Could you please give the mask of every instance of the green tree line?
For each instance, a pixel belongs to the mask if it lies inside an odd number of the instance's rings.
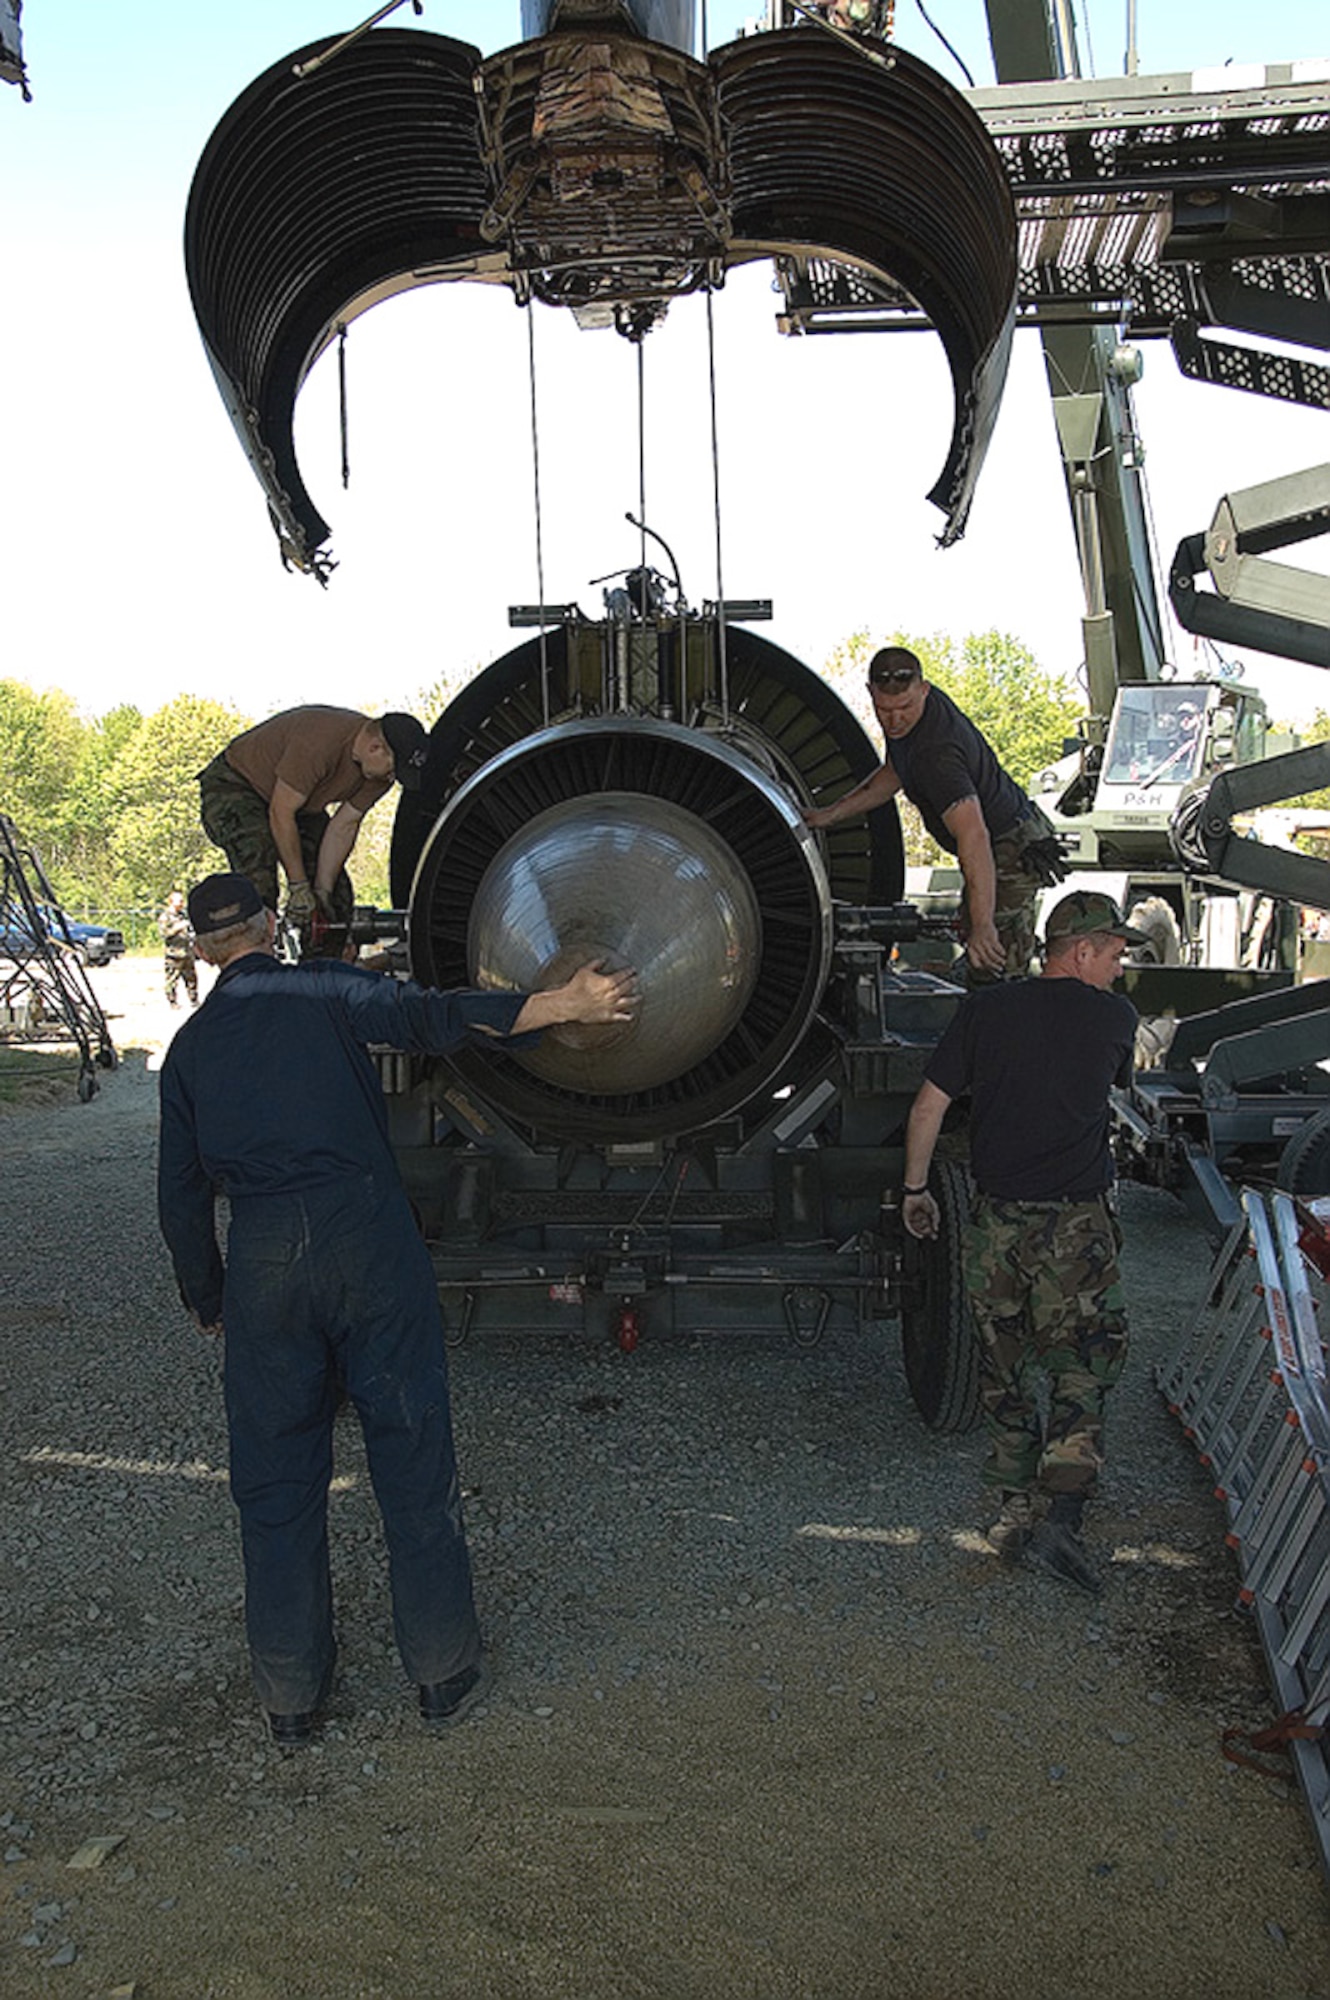
[[[172,887],[184,887],[223,862],[199,826],[196,775],[225,743],[255,720],[230,705],[185,693],[147,714],[127,704],[90,719],[64,691],[39,692],[16,680],[0,680],[0,807],[38,854],[62,904],[74,915],[114,918],[133,930],[133,912],[141,913],[140,942],[156,937],[150,922]],[[1019,641],[994,631],[955,640],[893,634],[877,641],[858,631],[836,647],[822,672],[879,743],[866,686],[866,663],[879,644],[906,644],[921,657],[928,677],[951,694],[989,738],[1002,762],[1021,783],[1057,756],[1083,705],[1074,688],[1045,676]],[[389,899],[388,866],[395,796],[392,792],[367,815],[351,866],[359,900],[386,906]],[[444,676],[401,702],[373,705],[406,707],[430,725],[471,675]],[[936,853],[911,809],[904,809],[910,861],[934,860]]]
[[[128,704],[91,719],[81,715],[71,697],[60,691],[39,692],[11,679],[0,681],[0,809],[14,822],[23,841],[35,851],[60,901],[71,914],[114,918],[143,941],[156,935],[151,921],[173,887],[184,886],[225,863],[200,826],[197,772],[252,719],[231,705],[184,694],[146,715]],[[361,873],[385,872],[390,822],[382,839],[365,839]]]
[[[23,841],[36,852],[57,896],[70,915],[116,921],[133,943],[157,943],[155,917],[171,888],[184,887],[225,863],[199,824],[197,775],[229,740],[257,719],[226,703],[185,693],[147,714],[126,704],[95,717],[86,716],[65,691],[37,691],[18,680],[0,678],[0,811],[14,822]],[[385,907],[389,904],[389,864],[396,793],[391,793],[366,815],[351,865],[359,900]],[[385,700],[381,693],[364,706],[370,714],[401,707],[421,717],[428,727],[478,667],[444,675],[405,699]]]

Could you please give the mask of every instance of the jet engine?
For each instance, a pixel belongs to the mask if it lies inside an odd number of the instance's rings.
[[[832,1322],[902,1317],[910,1385],[928,1422],[952,1428],[974,1415],[973,1347],[958,1274],[965,1169],[944,1157],[937,1170],[944,1240],[925,1255],[897,1227],[904,1122],[927,1057],[960,994],[944,970],[955,948],[902,899],[904,857],[894,804],[822,836],[805,825],[803,807],[837,798],[874,770],[880,758],[855,717],[816,673],[742,624],[770,610],[760,603],[664,608],[660,580],[637,571],[598,621],[565,606],[556,622],[483,671],[435,722],[422,789],[402,796],[393,836],[393,900],[406,910],[411,973],[426,984],[532,990],[560,983],[588,959],[635,969],[643,1002],[630,1027],[555,1029],[531,1046],[475,1048],[442,1060],[387,1054],[381,1060],[397,1156],[436,1259],[451,1338],[477,1327],[589,1326],[633,1347],[641,1336],[687,1329],[774,1328],[811,1342]]]

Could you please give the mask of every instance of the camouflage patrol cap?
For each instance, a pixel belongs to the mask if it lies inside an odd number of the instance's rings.
[[[1150,941],[1147,933],[1126,923],[1112,898],[1101,892],[1078,890],[1064,896],[1050,911],[1045,922],[1045,940],[1050,943],[1056,939],[1103,933],[1122,938],[1130,943],[1146,943]]]

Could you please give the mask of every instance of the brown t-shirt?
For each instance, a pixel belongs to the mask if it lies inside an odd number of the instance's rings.
[[[391,788],[392,779],[367,779],[350,755],[354,740],[369,718],[358,712],[316,704],[281,712],[238,736],[224,750],[226,761],[263,798],[270,801],[279,780],[304,797],[303,811],[319,811],[332,804],[346,803],[362,814]]]

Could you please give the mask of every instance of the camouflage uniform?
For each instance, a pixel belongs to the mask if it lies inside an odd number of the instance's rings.
[[[979,1196],[965,1236],[965,1274],[980,1339],[981,1392],[991,1451],[982,1476],[986,1484],[1003,1492],[1089,1497],[1102,1463],[1101,1438],[1106,1397],[1122,1373],[1127,1349],[1126,1316],[1117,1260],[1122,1238],[1106,1197],[1082,1201],[1014,1202]],[[1041,1369],[1049,1375],[1051,1395],[1046,1428],[1037,1401],[1037,1375]]]
[[[230,765],[222,753],[199,774],[202,825],[210,840],[226,853],[231,869],[252,881],[269,909],[279,908],[278,855],[270,824],[268,804]],[[329,816],[321,810],[296,812],[295,818],[308,881],[314,880],[320,846]],[[344,868],[334,883],[328,902],[328,914],[333,923],[348,924],[353,914],[355,892]]]
[[[198,980],[193,932],[185,909],[173,910],[168,906],[161,914],[158,921],[163,939],[165,995],[170,1005],[178,1006],[178,987],[183,978],[191,1005],[198,1001]]]
[[[1044,873],[1032,873],[1025,857],[1031,844],[1055,838],[1052,826],[1040,808],[1032,804],[1027,814],[1006,834],[991,841],[996,877],[994,920],[1006,957],[1002,975],[985,972],[965,962],[965,982],[970,988],[990,983],[997,978],[1018,979],[1028,975],[1037,945],[1037,910],[1041,891],[1050,878]]]

